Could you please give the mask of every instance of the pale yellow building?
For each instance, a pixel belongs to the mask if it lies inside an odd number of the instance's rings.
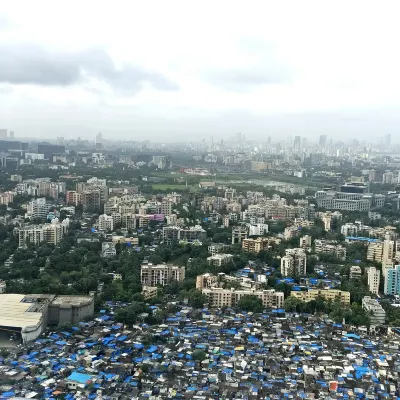
[[[310,289],[307,291],[292,291],[291,296],[296,298],[302,301],[307,302],[312,300],[316,300],[319,296],[327,300],[335,301],[336,299],[340,299],[341,303],[346,304],[350,304],[350,292],[333,289]]]

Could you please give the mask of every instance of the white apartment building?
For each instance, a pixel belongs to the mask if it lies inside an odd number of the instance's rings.
[[[19,229],[18,233],[19,241],[19,247],[24,247],[28,242],[33,244],[38,245],[42,243],[47,243],[57,245],[65,234],[67,233],[69,225],[69,220],[68,218],[64,220],[60,223],[58,219],[54,218],[50,223],[38,225],[29,225]]]
[[[260,223],[256,223],[258,224],[250,224],[248,225],[249,229],[249,236],[262,236],[266,233],[268,233],[268,224]]]
[[[102,247],[101,256],[104,258],[111,258],[116,256],[116,250],[115,243],[113,242],[104,242],[102,243]]]
[[[147,286],[152,286],[152,287],[160,285],[163,286],[167,284],[171,281],[183,281],[185,277],[185,267],[181,267],[172,265],[162,264],[157,265],[149,264],[143,264],[141,267],[141,284]]]
[[[99,231],[113,231],[114,229],[114,220],[112,216],[109,216],[105,214],[103,214],[99,216],[97,224],[97,227]]]
[[[201,290],[205,288],[209,288],[217,286],[218,281],[218,277],[215,275],[208,273],[200,275],[199,274],[196,278],[196,289]]]
[[[51,208],[51,204],[50,204],[46,202],[46,198],[40,198],[33,200],[28,204],[27,209],[26,217],[28,218],[45,220]]]
[[[380,274],[381,276],[380,270],[374,267],[370,267],[366,269],[369,291],[372,293],[377,295],[379,293],[380,279]]]
[[[200,225],[196,225],[188,228],[181,228],[177,226],[167,226],[163,228],[163,243],[170,244],[175,241],[185,241],[189,242],[198,241],[202,242],[206,237],[206,232]]]
[[[163,214],[165,216],[170,216],[172,213],[172,206],[173,204],[171,200],[169,199],[163,199],[161,203],[161,214]]]
[[[216,254],[207,258],[207,260],[208,264],[214,266],[219,267],[223,265],[227,264],[232,261],[233,257],[233,255],[229,254]]]
[[[389,239],[386,234],[386,239],[382,242],[373,242],[369,243],[367,253],[367,259],[371,261],[375,261],[380,262],[385,265],[391,263],[395,255],[395,241]]]
[[[358,225],[350,223],[346,223],[348,224],[344,224],[341,228],[341,234],[343,234],[345,236],[357,236],[358,232]]]
[[[284,238],[285,240],[289,240],[294,237],[298,235],[299,235],[300,231],[299,227],[297,225],[293,225],[293,226],[286,227],[284,231]]]
[[[388,234],[383,242],[383,244],[382,263],[385,264],[393,261],[394,256],[395,248],[395,242],[392,240],[390,240]]]
[[[350,269],[350,279],[361,279],[362,271],[360,266],[351,266]]]
[[[371,325],[381,325],[385,324],[386,316],[386,314],[384,310],[377,300],[372,298],[368,296],[365,296],[362,301],[362,306],[365,311],[369,314],[370,318]]]
[[[298,248],[294,249],[287,249],[285,256],[281,258],[281,272],[282,276],[302,275],[306,275],[307,257],[303,248]]]
[[[248,235],[248,231],[247,227],[243,226],[237,226],[232,228],[232,244],[238,243],[240,244],[245,239],[247,239]]]
[[[209,305],[213,308],[230,307],[236,306],[240,301],[243,296],[251,295],[260,298],[265,308],[282,308],[284,301],[284,292],[277,292],[273,289],[269,290],[258,290],[254,289],[248,290],[222,289],[224,288],[214,287],[202,289],[202,293],[207,297]]]
[[[213,243],[208,246],[208,251],[212,256],[216,254],[221,253],[230,248],[230,245],[229,245],[222,243]]]
[[[312,237],[310,235],[307,235],[300,237],[299,244],[300,248],[304,248],[303,249],[311,247],[312,243]]]
[[[11,202],[13,202],[14,197],[14,193],[9,191],[7,192],[0,193],[0,204],[4,204],[7,205]]]
[[[382,262],[383,248],[383,242],[372,242],[368,244],[367,254],[367,258],[369,261],[373,261]]]
[[[340,245],[333,241],[328,241],[316,239],[314,243],[315,243],[315,251],[318,255],[320,253],[331,254],[335,255],[338,259],[345,260],[346,256],[346,247]]]

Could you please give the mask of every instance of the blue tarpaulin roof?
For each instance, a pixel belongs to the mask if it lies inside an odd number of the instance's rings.
[[[91,375],[80,373],[75,371],[71,373],[71,375],[66,379],[73,381],[83,384],[85,384],[92,379],[92,377]]]

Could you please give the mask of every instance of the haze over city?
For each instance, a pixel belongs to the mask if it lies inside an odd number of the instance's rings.
[[[300,135],[316,140],[321,133],[336,139],[356,138],[374,142],[386,134],[391,134],[395,143],[398,135],[400,100],[400,59],[396,51],[400,29],[397,19],[400,6],[398,2],[338,1],[329,4],[318,1],[245,2],[229,1],[191,3],[183,1],[154,2],[120,1],[115,4],[102,1],[70,1],[62,6],[51,1],[40,0],[33,2],[12,1],[2,4],[0,15],[0,49],[2,56],[0,67],[0,120],[2,127],[14,130],[19,137],[53,138],[57,136],[92,138],[99,130],[109,139],[145,139],[166,141],[189,140],[193,138],[223,138],[240,131],[245,132],[248,138],[281,138],[287,135]]]

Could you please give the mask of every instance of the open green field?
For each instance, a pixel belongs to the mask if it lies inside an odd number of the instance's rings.
[[[153,184],[151,185],[153,190],[160,190],[164,191],[169,190],[188,190],[192,192],[196,192],[200,190],[200,188],[196,185],[189,185],[173,183],[171,184]]]

